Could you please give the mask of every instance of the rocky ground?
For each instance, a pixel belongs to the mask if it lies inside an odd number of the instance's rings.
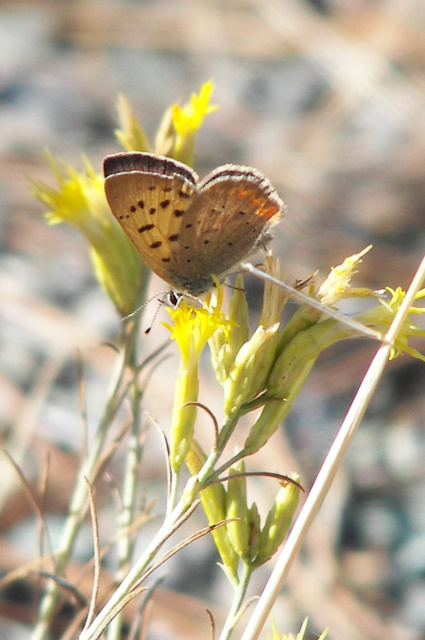
[[[55,183],[44,156],[45,149],[81,169],[85,153],[100,172],[102,157],[119,149],[114,137],[116,96],[123,91],[152,138],[163,111],[171,102],[184,100],[211,77],[215,85],[214,100],[221,108],[209,117],[197,140],[196,167],[201,175],[227,162],[256,166],[268,176],[287,204],[287,216],[276,232],[273,249],[283,260],[290,280],[305,279],[317,270],[319,281],[348,255],[374,244],[355,282],[373,288],[408,286],[423,253],[425,217],[425,8],[421,0],[406,2],[351,0],[232,0],[86,1],[33,0],[0,3],[0,415],[3,446],[20,466],[31,485],[39,486],[50,454],[45,512],[53,543],[59,531],[79,461],[81,438],[77,351],[81,352],[86,368],[86,394],[90,424],[99,416],[114,356],[100,345],[116,335],[120,321],[93,277],[85,243],[75,230],[65,226],[46,227],[42,206],[32,197],[30,179]],[[309,615],[312,634],[330,626],[330,640],[418,640],[425,637],[425,411],[423,363],[404,356],[391,362],[336,482],[309,536],[305,556],[295,567],[275,615],[280,630],[295,631],[304,615]],[[285,427],[254,464],[286,473],[298,469],[305,487],[309,487],[376,347],[365,339],[335,347],[321,358]],[[219,572],[210,542],[205,539],[172,563],[157,596],[149,638],[200,637],[210,633],[202,607],[212,607],[219,623],[228,602],[229,589]],[[37,522],[29,499],[5,455],[0,460],[0,568],[2,576],[37,557]],[[14,640],[30,637],[38,582],[32,574],[6,587],[0,596],[0,636]],[[162,493],[165,469],[159,442],[150,435],[144,465],[149,497]],[[145,399],[146,409],[165,429],[172,400],[172,375],[168,366],[169,398],[164,398],[164,370]],[[89,524],[70,571],[76,577],[92,551]],[[167,337],[159,320],[146,340],[146,354]],[[253,307],[259,302],[262,285],[248,276],[246,284]],[[253,498],[260,502],[274,493],[274,487],[252,484]],[[113,506],[105,498],[101,516],[114,518]],[[254,586],[260,590],[269,570],[266,565]],[[163,288],[154,277],[151,292]],[[61,637],[61,622],[51,637]]]

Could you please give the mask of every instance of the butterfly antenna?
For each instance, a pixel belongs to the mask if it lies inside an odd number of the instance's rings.
[[[160,299],[158,305],[151,322],[149,326],[144,332],[145,335],[148,335],[150,332],[153,326],[158,314],[161,307],[165,302],[165,300],[164,299]],[[159,294],[157,295],[161,295],[163,294]]]
[[[121,321],[124,322],[136,315],[138,313],[153,300],[165,294],[166,294],[170,293],[167,291],[163,291],[156,294],[147,300],[133,311],[129,314],[121,318]],[[155,318],[158,312],[159,311],[157,311],[154,317],[155,320]],[[161,305],[163,303],[162,299],[161,301]]]

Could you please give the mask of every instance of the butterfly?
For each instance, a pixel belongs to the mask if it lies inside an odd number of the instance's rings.
[[[213,275],[221,280],[244,258],[271,238],[269,228],[280,219],[285,206],[267,178],[254,168],[228,164],[218,167],[201,180],[189,166],[168,157],[142,152],[125,152],[107,156],[104,160],[105,192],[111,211],[150,269],[171,286],[174,292],[197,296],[214,287]]]

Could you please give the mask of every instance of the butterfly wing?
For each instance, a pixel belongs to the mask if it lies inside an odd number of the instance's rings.
[[[210,283],[203,290],[212,286],[210,274],[223,275],[247,256],[261,240],[267,229],[280,219],[284,207],[283,203],[270,183],[262,173],[252,168],[233,165],[226,165],[213,170],[198,186],[198,191],[191,203],[185,219],[186,224],[181,227],[177,254],[176,255],[177,267],[187,280],[202,287],[204,283]]]
[[[176,259],[176,245],[179,241],[180,230],[188,208],[196,193],[197,174],[188,167],[167,157],[138,152],[115,154],[104,159],[105,191],[111,211],[146,263],[156,274],[175,288],[180,288],[182,284]]]

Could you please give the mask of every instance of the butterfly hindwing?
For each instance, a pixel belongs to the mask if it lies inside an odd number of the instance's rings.
[[[177,256],[178,268],[185,271],[187,277],[196,278],[200,274],[204,276],[213,273],[219,277],[244,258],[261,240],[263,234],[271,224],[277,222],[280,217],[283,204],[275,193],[269,182],[257,170],[233,165],[226,165],[215,170],[198,185],[198,191],[188,210],[186,220],[192,224],[188,230],[184,226],[181,231],[181,241]],[[187,262],[186,253],[191,261]]]

